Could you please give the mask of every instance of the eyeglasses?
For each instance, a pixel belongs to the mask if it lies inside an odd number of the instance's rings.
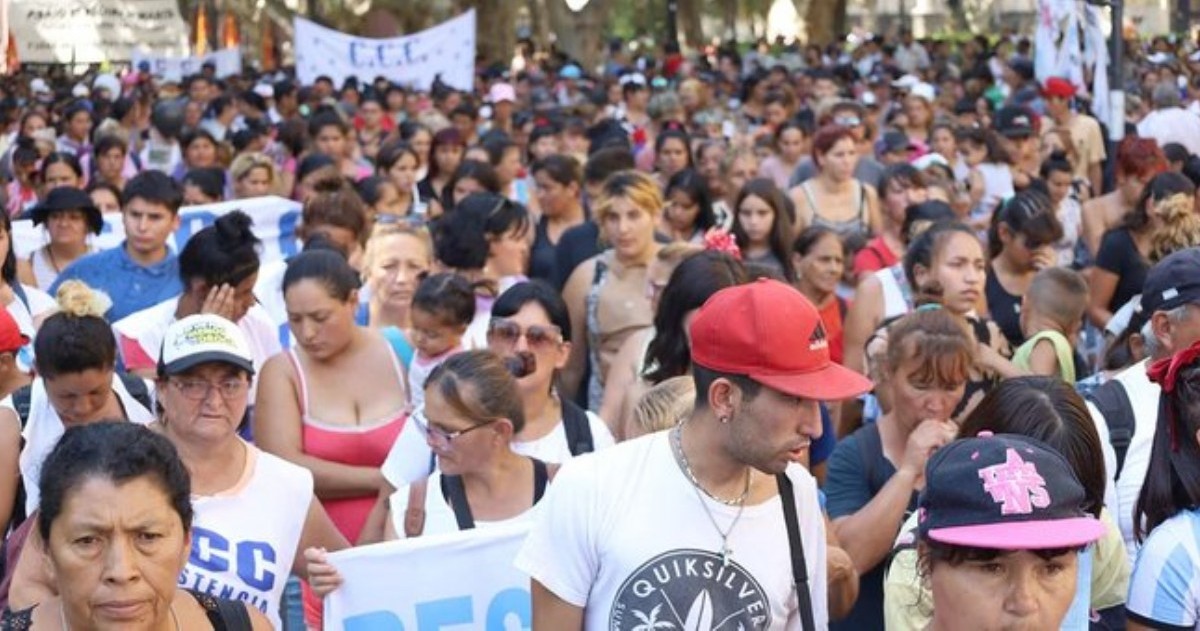
[[[490,322],[487,336],[489,342],[509,348],[515,347],[519,339],[524,336],[529,347],[536,350],[549,348],[562,343],[563,339],[559,327],[552,325],[532,325],[524,330],[516,323],[509,320],[494,317]]]
[[[172,380],[171,384],[186,398],[195,401],[203,401],[207,399],[211,391],[215,389],[224,400],[228,401],[242,395],[247,391],[249,384],[246,380],[230,378],[215,384],[204,380]]]
[[[424,414],[423,407],[414,412],[411,418],[421,431],[440,444],[446,445],[450,445],[457,439],[476,430],[489,426],[499,420],[494,418],[473,426],[466,429],[454,431],[447,431],[431,423]]]

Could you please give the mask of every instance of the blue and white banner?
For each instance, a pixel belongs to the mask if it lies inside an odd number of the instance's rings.
[[[219,79],[239,74],[242,70],[242,56],[239,48],[230,48],[220,50],[201,56],[179,57],[149,54],[135,50],[132,54],[131,63],[136,69],[143,62],[147,64],[151,75],[174,81],[181,81],[186,77],[199,73],[204,63],[212,63],[215,68],[215,74]]]
[[[298,202],[280,197],[270,196],[224,202],[210,205],[184,207],[180,211],[180,226],[173,236],[171,242],[172,248],[178,253],[192,234],[212,224],[216,218],[234,210],[241,210],[253,219],[253,231],[263,243],[259,254],[263,263],[293,256],[299,251],[299,244],[295,234],[301,218],[301,206]],[[25,257],[48,241],[46,233],[41,227],[35,227],[30,220],[13,221],[12,243],[18,257]],[[120,214],[109,214],[104,217],[105,223],[103,231],[93,242],[98,249],[106,249],[120,244],[124,239],[124,229]]]
[[[337,87],[352,75],[364,82],[372,82],[378,75],[419,90],[428,90],[439,73],[443,82],[458,89],[469,90],[473,88],[476,45],[476,12],[471,10],[457,17],[418,33],[400,37],[379,39],[354,36],[324,27],[299,17],[294,20],[294,52],[297,77],[303,85],[311,85],[320,76],[330,77]]]
[[[514,567],[513,562],[529,530],[526,522],[365,546],[330,554],[330,561],[344,577],[344,584],[325,600],[325,631],[503,631],[529,629],[532,625],[529,577]]]

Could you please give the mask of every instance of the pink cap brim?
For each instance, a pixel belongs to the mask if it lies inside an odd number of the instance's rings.
[[[873,387],[872,382],[861,374],[832,362],[820,369],[809,373],[781,375],[764,375],[751,372],[747,376],[757,382],[786,394],[811,400],[824,401],[839,401],[855,397],[870,391]]]
[[[928,537],[937,542],[954,545],[1003,550],[1038,550],[1081,546],[1096,541],[1104,535],[1105,527],[1100,521],[1092,517],[1079,517],[1067,519],[997,523],[984,525],[953,527],[929,530]]]

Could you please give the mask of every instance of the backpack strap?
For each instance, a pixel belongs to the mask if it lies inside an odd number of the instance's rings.
[[[1116,455],[1116,469],[1114,478],[1119,478],[1136,428],[1136,422],[1131,401],[1123,384],[1118,380],[1111,380],[1098,387],[1086,396],[1103,416],[1109,431],[1109,441]]]
[[[579,406],[570,400],[562,399],[561,404],[563,417],[562,421],[568,446],[572,456],[577,456],[594,451],[594,441],[587,413]]]
[[[119,377],[128,394],[152,413],[154,412],[154,405],[148,388],[145,380],[135,375],[127,373],[119,373]]]
[[[469,530],[475,527],[474,521],[467,498],[463,481],[460,475],[441,475],[441,490],[444,498],[450,505],[454,513],[459,530]]]
[[[543,498],[549,479],[548,468],[545,462],[537,459],[532,459],[534,467],[534,493],[533,504],[536,505]]]
[[[868,486],[872,487],[877,471],[876,464],[878,460],[877,455],[882,453],[882,443],[877,424],[872,424],[857,432],[856,441],[860,459]],[[871,488],[872,495],[880,489]]]

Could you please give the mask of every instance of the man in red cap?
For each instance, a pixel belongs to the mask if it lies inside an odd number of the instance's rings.
[[[1090,184],[1093,196],[1101,195],[1103,182],[1102,163],[1106,158],[1105,142],[1098,121],[1090,116],[1072,110],[1071,101],[1076,94],[1076,88],[1067,78],[1051,77],[1046,81],[1042,91],[1046,114],[1043,124],[1043,138],[1055,130],[1065,129],[1074,150],[1072,158],[1073,174],[1074,179],[1084,179]]]
[[[671,430],[639,438],[564,465],[539,506],[537,520],[515,564],[531,575],[534,629],[597,629],[695,628],[825,629],[828,621],[825,531],[815,481],[801,465],[812,440],[822,434],[817,401],[852,398],[870,388],[869,380],[830,361],[827,333],[814,306],[796,290],[778,281],[764,280],[720,290],[700,309],[690,328],[695,407],[689,418]]]

